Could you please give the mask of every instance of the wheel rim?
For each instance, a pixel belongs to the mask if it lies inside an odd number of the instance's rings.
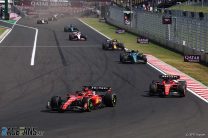
[[[91,101],[89,101],[89,107],[88,105],[89,110],[93,109],[93,105]]]
[[[112,101],[113,105],[116,105],[116,97],[113,97]]]

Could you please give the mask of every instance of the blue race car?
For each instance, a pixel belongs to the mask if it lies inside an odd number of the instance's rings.
[[[134,63],[132,64],[137,63],[142,63],[146,64],[147,63],[147,59],[146,55],[142,54],[144,53],[138,53],[140,52],[133,50],[129,50],[131,51],[126,51],[120,54],[120,62],[123,63]]]
[[[64,32],[79,32],[79,30],[75,25],[71,24],[64,27]]]

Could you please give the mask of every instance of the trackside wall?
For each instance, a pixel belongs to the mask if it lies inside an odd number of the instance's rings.
[[[130,32],[140,35],[148,37],[149,39],[162,45],[165,47],[172,49],[184,54],[196,54],[201,55],[201,61],[208,64],[208,17],[206,14],[203,19],[199,18],[197,13],[193,18],[193,14],[187,12],[185,17],[179,11],[175,11],[171,13],[172,20],[172,24],[168,25],[162,24],[162,18],[164,15],[171,16],[166,13],[161,13],[142,11],[137,10],[133,10],[132,22],[128,25],[124,25],[124,16],[123,9],[119,7],[114,6],[110,6],[106,14],[106,21],[111,24],[127,30]]]

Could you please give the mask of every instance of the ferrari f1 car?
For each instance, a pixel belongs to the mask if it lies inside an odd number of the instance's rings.
[[[87,39],[87,37],[80,32],[73,32],[69,33],[69,40],[73,41],[71,40],[78,40],[76,41],[80,40],[83,41],[81,40],[86,41]]]
[[[117,42],[119,41],[115,39],[111,40],[107,39],[107,41],[106,39],[104,43],[103,41],[102,48],[104,50],[124,50],[125,48],[123,43]]]
[[[126,50],[128,51],[124,51],[124,52],[120,54],[120,62],[123,63],[142,63],[146,64],[147,63],[147,59],[146,55],[142,54],[144,53],[139,53],[138,51],[132,50]]]
[[[53,111],[63,112],[66,111],[78,111],[89,112],[94,109],[97,109],[105,107],[112,107],[116,106],[117,98],[116,94],[113,93],[111,88],[110,87],[96,86],[83,86],[83,89],[80,91],[75,92],[75,94],[67,94],[66,98],[62,98],[58,96],[54,96],[48,101],[47,108]]]
[[[37,24],[48,24],[48,20],[44,18],[40,19],[38,19],[37,22]]]
[[[79,30],[75,25],[69,24],[71,25],[68,25],[64,27],[64,32],[79,32]]]
[[[186,81],[182,80],[177,80],[180,79],[180,76],[176,75],[161,75],[158,77],[162,79],[162,81],[155,81],[154,79],[150,85],[149,90],[149,94],[150,96],[157,95],[161,96],[161,97],[173,95],[183,97],[185,97],[185,94],[187,89],[187,85]]]

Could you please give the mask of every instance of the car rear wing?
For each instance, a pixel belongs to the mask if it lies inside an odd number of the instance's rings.
[[[180,76],[178,75],[160,75],[159,78],[164,79],[168,79],[175,80],[180,79]]]
[[[107,92],[105,91],[111,90],[111,87],[101,86],[83,86],[83,88],[87,88],[95,91]]]

